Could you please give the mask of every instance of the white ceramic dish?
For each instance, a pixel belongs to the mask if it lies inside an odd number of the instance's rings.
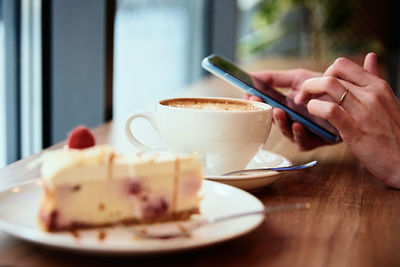
[[[117,227],[80,231],[72,233],[68,232],[51,234],[43,232],[37,226],[36,217],[42,193],[42,189],[38,181],[30,182],[0,192],[0,230],[21,239],[54,248],[71,250],[79,252],[109,254],[122,254],[137,255],[162,253],[179,251],[212,245],[241,236],[251,231],[261,224],[264,219],[264,215],[254,215],[223,222],[197,229],[189,237],[160,240],[156,239],[139,239],[125,228]],[[204,196],[201,206],[201,216],[208,218],[246,211],[263,209],[263,204],[256,198],[250,194],[237,188],[205,180],[200,193]]]
[[[210,175],[206,174],[206,179],[219,182],[230,185],[249,191],[260,189],[274,182],[281,177],[281,173],[274,171],[262,171],[260,172],[238,176],[232,175],[233,176]],[[282,156],[265,150],[260,150],[247,166],[246,169],[260,168],[267,167],[281,167],[293,165],[289,160]]]

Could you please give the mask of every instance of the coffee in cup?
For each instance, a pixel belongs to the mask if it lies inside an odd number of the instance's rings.
[[[219,99],[185,98],[179,99],[173,99],[161,101],[162,106],[163,105],[180,108],[193,109],[197,110],[220,111],[243,111],[260,110],[261,108],[257,106],[252,103],[249,103],[234,101],[227,99]]]

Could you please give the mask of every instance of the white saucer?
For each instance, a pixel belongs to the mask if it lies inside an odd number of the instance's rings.
[[[83,230],[73,234],[69,232],[57,233],[45,233],[39,229],[36,221],[37,213],[42,193],[42,188],[37,181],[27,183],[0,192],[0,230],[20,239],[51,247],[88,253],[105,254],[121,254],[138,255],[163,253],[191,249],[215,244],[241,236],[251,231],[261,224],[264,219],[264,215],[255,215],[239,218],[200,228],[192,232],[190,237],[186,237],[166,239],[139,239],[125,228],[117,227],[89,230]],[[209,219],[219,216],[254,210],[261,210],[265,207],[257,198],[242,190],[219,183],[204,181],[201,192],[204,197],[200,208],[201,216]],[[99,238],[100,235],[106,238]]]
[[[262,171],[254,173],[251,174],[226,176],[214,175],[206,175],[206,179],[223,183],[237,187],[246,190],[250,191],[262,188],[272,183],[278,179],[282,175],[276,171]],[[293,165],[289,160],[282,156],[265,150],[260,150],[247,166],[245,169],[261,168],[266,167],[281,167]]]

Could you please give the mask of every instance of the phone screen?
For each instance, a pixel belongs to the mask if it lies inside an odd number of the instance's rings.
[[[274,100],[283,106],[300,115],[306,119],[314,123],[332,134],[332,135],[339,136],[337,129],[333,126],[327,121],[323,119],[314,116],[309,113],[307,109],[306,105],[299,105],[295,104],[293,99],[284,95],[267,84],[266,84],[251,76],[230,62],[218,56],[212,56],[208,58],[209,62],[216,67],[221,69],[232,76],[233,76],[249,86],[265,95],[270,98]],[[278,106],[273,103],[268,103],[274,106]]]

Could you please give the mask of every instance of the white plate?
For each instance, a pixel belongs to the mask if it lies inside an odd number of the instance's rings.
[[[136,237],[125,228],[117,227],[78,231],[79,238],[70,232],[58,233],[44,233],[38,227],[36,221],[37,212],[42,194],[42,189],[37,180],[0,192],[0,230],[21,239],[55,248],[72,250],[82,252],[108,254],[125,254],[136,255],[161,253],[185,250],[214,244],[241,236],[258,227],[264,219],[264,215],[254,215],[223,222],[207,226],[194,230],[190,237],[174,238],[161,240],[157,239],[140,239]],[[246,211],[263,209],[263,205],[257,198],[246,192],[236,188],[219,183],[204,181],[201,192],[204,197],[200,208],[201,216],[211,218]],[[99,235],[105,235],[104,239],[99,238]]]
[[[237,187],[248,191],[255,190],[259,189],[268,185],[276,181],[281,175],[281,173],[274,171],[264,171],[255,173],[237,176],[234,175],[230,176],[206,175],[206,179],[223,183]],[[266,150],[260,150],[247,166],[246,169],[260,168],[267,167],[281,167],[288,166],[292,165],[290,161],[284,157],[280,155],[270,152]]]

